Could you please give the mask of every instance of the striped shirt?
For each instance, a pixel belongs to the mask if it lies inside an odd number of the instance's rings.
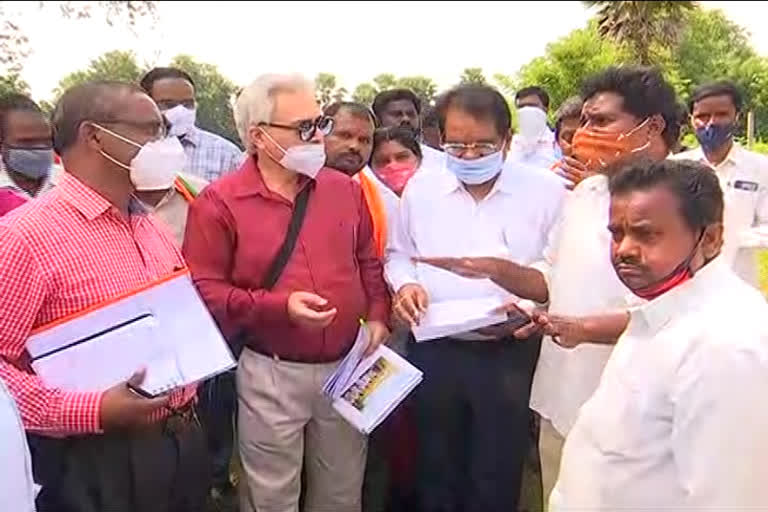
[[[225,175],[238,169],[244,160],[243,152],[233,143],[213,133],[194,127],[186,135],[180,138],[183,147],[187,158],[187,163],[184,172],[201,178],[209,182],[213,182]]]
[[[76,392],[47,388],[26,364],[26,342],[31,330],[123,294],[164,276],[185,264],[170,235],[143,211],[133,211],[127,218],[103,197],[70,174],[66,172],[57,187],[49,193],[18,208],[0,219],[0,282],[2,286],[0,297],[0,375],[16,399],[26,430],[53,436],[100,432],[101,392]],[[178,407],[193,399],[195,392],[191,386],[171,393],[170,407]],[[167,413],[163,410],[150,420],[158,420]]]

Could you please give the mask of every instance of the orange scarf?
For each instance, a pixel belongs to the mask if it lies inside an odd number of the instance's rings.
[[[361,172],[358,174],[363,194],[366,202],[372,219],[374,240],[376,245],[377,252],[380,258],[383,258],[386,245],[387,231],[386,210],[381,196],[378,191],[374,182],[366,175]]]

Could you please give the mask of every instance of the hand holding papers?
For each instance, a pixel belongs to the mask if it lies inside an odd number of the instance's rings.
[[[146,368],[146,375],[141,385],[143,392],[154,395],[205,379],[234,367],[235,363],[225,342],[195,289],[188,272],[181,272],[105,304],[90,309],[37,330],[28,338],[27,347],[32,359],[31,366],[48,386],[70,391],[101,391],[127,379],[140,368]]]
[[[412,329],[413,334],[417,341],[425,341],[468,332],[506,322],[508,318],[506,313],[499,309],[503,304],[501,299],[496,297],[468,299],[444,301],[431,304],[417,326]]]
[[[364,324],[360,329],[355,344],[324,385],[323,391],[332,401],[334,409],[360,432],[370,434],[402,401],[422,380],[424,374],[386,346],[380,346],[368,357],[363,356],[370,342],[368,330]]]

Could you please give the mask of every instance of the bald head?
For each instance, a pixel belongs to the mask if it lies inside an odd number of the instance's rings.
[[[54,131],[54,146],[58,153],[62,155],[74,146],[78,139],[81,125],[86,121],[92,121],[98,123],[110,123],[119,121],[133,109],[132,104],[142,96],[148,101],[152,101],[140,87],[128,83],[112,81],[99,81],[82,84],[68,89],[59,100],[54,111],[52,120]]]

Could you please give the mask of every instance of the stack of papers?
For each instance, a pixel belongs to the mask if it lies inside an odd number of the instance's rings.
[[[382,345],[371,355],[364,358],[363,355],[369,343],[369,335],[366,326],[361,326],[355,344],[336,370],[325,383],[323,391],[330,399],[335,410],[361,433],[370,434],[407,396],[422,381],[423,373],[389,348]]]
[[[430,304],[425,314],[420,320],[420,324],[412,329],[413,335],[417,341],[426,341],[470,332],[482,328],[506,322],[508,318],[506,313],[497,313],[493,311],[503,305],[502,299],[497,297],[455,300],[438,302]]]
[[[28,338],[27,349],[32,359],[31,366],[47,386],[69,391],[103,391],[127,379],[140,368],[146,368],[145,380],[139,388],[148,394],[155,395],[203,380],[233,368],[235,362],[226,343],[196,290],[187,272],[182,272],[109,302],[37,330]]]

